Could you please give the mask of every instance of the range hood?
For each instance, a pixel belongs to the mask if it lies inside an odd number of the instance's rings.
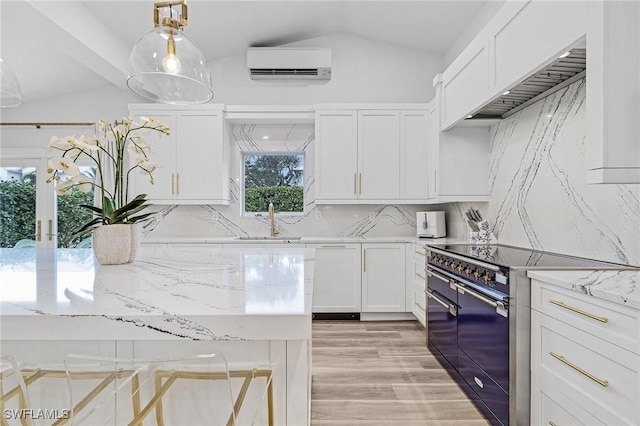
[[[470,119],[498,119],[505,118],[567,86],[586,76],[586,48],[573,48],[550,64],[535,73],[475,113]]]

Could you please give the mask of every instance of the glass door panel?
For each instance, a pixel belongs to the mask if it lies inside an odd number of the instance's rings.
[[[42,240],[42,221],[37,222],[36,215],[36,209],[37,165],[31,161],[27,161],[32,165],[4,164],[0,167],[0,247],[6,248],[35,247],[38,239]]]

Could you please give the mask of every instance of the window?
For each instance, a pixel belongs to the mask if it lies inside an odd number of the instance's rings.
[[[304,206],[303,194],[304,190],[304,153],[247,153],[243,154],[244,174],[244,213],[260,213],[267,212],[269,203],[273,203],[275,212],[303,212]]]

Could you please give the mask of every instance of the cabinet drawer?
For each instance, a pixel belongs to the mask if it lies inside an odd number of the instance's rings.
[[[640,420],[640,408],[637,402],[640,397],[640,378],[638,372],[640,364],[640,356],[536,311],[532,311],[532,345],[531,366],[532,374],[537,374],[563,393],[573,396],[585,406],[591,407],[594,415],[609,424],[608,418],[618,414],[628,424],[638,424]]]
[[[531,425],[554,425],[558,426],[571,425],[576,425],[592,426],[605,424],[592,415],[582,407],[565,395],[561,393],[551,385],[535,375],[532,375],[531,410]],[[624,423],[620,421],[618,424]]]
[[[422,261],[424,265],[426,254],[426,248],[421,245],[415,244],[413,245],[414,249],[413,251],[414,259],[417,261]]]
[[[532,308],[598,337],[636,353],[640,353],[640,313],[630,308],[561,288],[557,286],[532,279]]]
[[[426,327],[426,297],[424,288],[414,284],[412,287],[413,295],[413,301],[412,312],[421,324]]]
[[[425,263],[414,262],[413,265],[413,278],[414,282],[418,283],[421,282],[423,286],[425,286],[426,280]]]

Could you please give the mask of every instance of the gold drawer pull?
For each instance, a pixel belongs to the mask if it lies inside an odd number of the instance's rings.
[[[588,317],[603,323],[608,323],[608,318],[606,317],[598,316],[582,310],[569,305],[563,302],[550,299],[549,302],[556,305],[566,309]]]
[[[608,387],[608,380],[598,378],[590,373],[567,360],[566,360],[564,356],[557,354],[553,352],[549,352],[550,355],[572,368],[604,387]]]
[[[416,273],[415,274],[415,275],[423,280],[426,280],[426,277],[420,274]]]
[[[420,252],[416,250],[415,253],[419,255],[424,256],[426,255],[426,252]]]
[[[420,304],[419,302],[414,302],[416,306],[418,306],[419,309],[423,311],[426,311],[425,307]]]

